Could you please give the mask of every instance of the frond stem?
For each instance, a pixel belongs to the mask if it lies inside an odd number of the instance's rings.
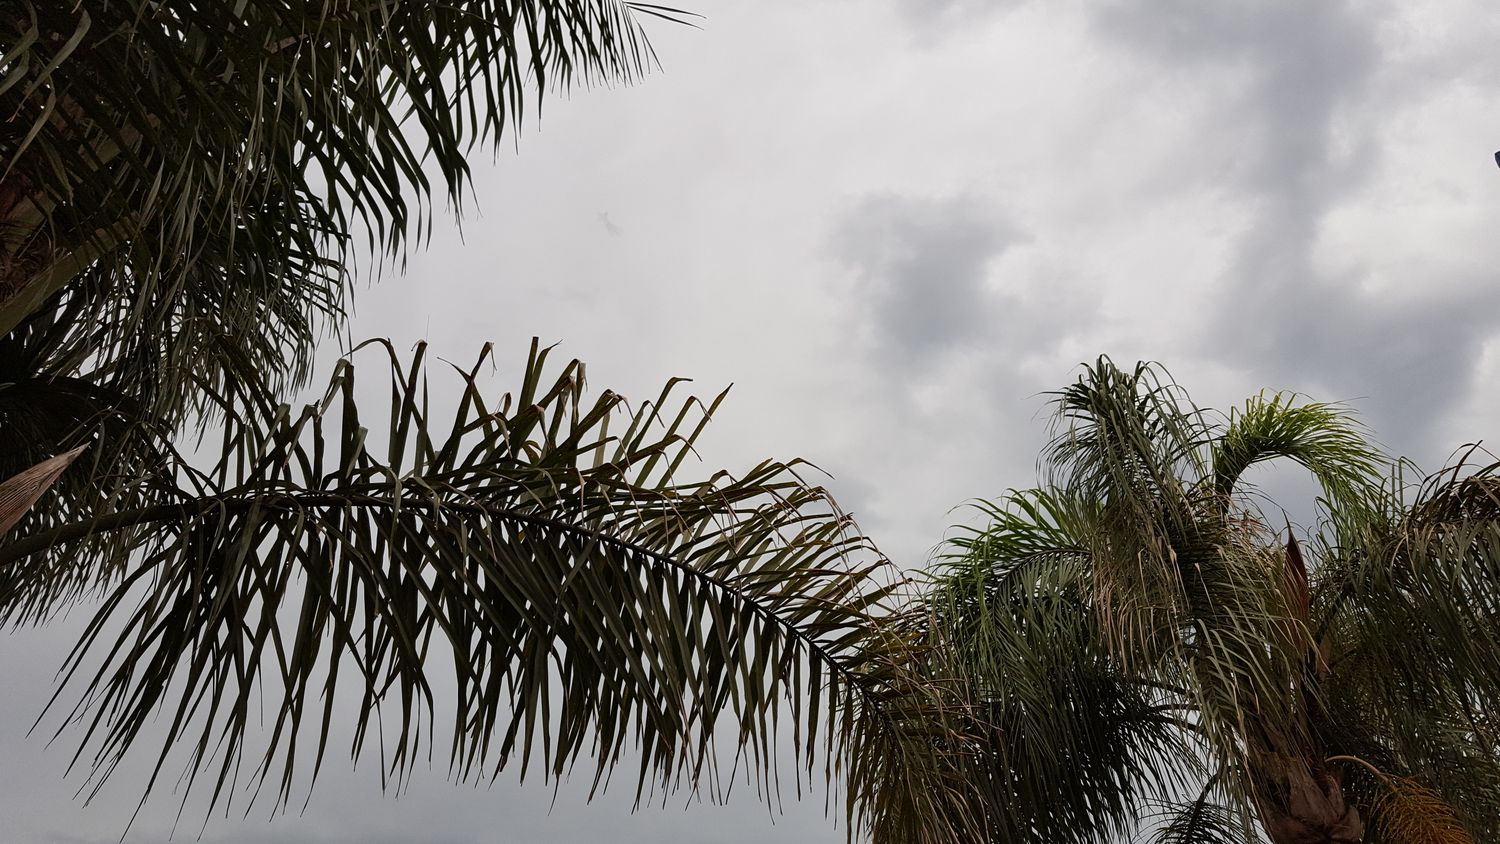
[[[1389,783],[1390,777],[1371,763],[1356,756],[1348,755],[1336,755],[1325,758],[1324,762],[1329,763],[1333,762],[1352,763],[1362,766],[1382,782]]]
[[[339,495],[332,492],[249,497],[225,495],[207,496],[188,503],[158,505],[114,512],[32,534],[0,547],[0,567],[7,566],[45,549],[93,535],[131,527],[190,518],[215,509],[244,511],[256,506],[275,509],[360,507],[375,509],[398,509],[406,504],[417,510],[434,506],[430,500],[386,499],[365,495]],[[758,617],[784,630],[790,638],[802,644],[813,657],[820,660],[849,685],[858,690],[865,703],[879,710],[881,701],[864,683],[864,677],[846,666],[816,640],[722,578],[697,570],[669,556],[616,536],[543,516],[506,509],[459,502],[446,502],[435,507],[502,520],[508,520],[561,531],[615,547],[672,568],[745,604]]]

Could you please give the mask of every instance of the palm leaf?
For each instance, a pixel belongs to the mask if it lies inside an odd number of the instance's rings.
[[[613,392],[588,401],[576,361],[548,381],[545,352],[534,345],[519,390],[494,401],[484,396],[475,367],[453,371],[460,394],[453,417],[439,422],[430,406],[422,346],[408,365],[381,343],[391,366],[388,432],[379,443],[359,413],[353,363],[342,362],[324,399],[298,413],[276,406],[248,406],[226,422],[219,464],[203,473],[182,465],[179,498],[34,531],[0,548],[0,607],[13,619],[102,586],[107,597],[68,663],[64,687],[80,694],[67,720],[84,731],[79,754],[98,787],[161,711],[169,727],[147,790],[156,787],[173,744],[189,748],[183,800],[206,772],[210,806],[232,799],[241,759],[254,764],[253,793],[270,784],[279,802],[289,799],[301,755],[312,752],[314,777],[324,759],[336,701],[358,703],[353,755],[378,747],[391,777],[403,778],[432,742],[438,666],[448,661],[457,692],[447,755],[456,777],[492,776],[511,763],[555,779],[589,754],[593,785],[601,787],[627,747],[639,749],[635,799],[678,786],[722,796],[713,738],[726,736],[757,772],[761,789],[774,789],[774,737],[785,723],[795,724],[795,754],[810,777],[814,757],[847,783],[851,814],[862,828],[908,830],[919,841],[954,841],[971,824],[964,805],[944,796],[954,775],[941,697],[910,672],[913,643],[897,597],[900,577],[796,463],[766,461],[742,474],[689,483],[678,476],[717,402],[673,402],[673,387],[631,413]]]
[[[995,779],[1021,784],[994,790],[1015,809],[998,840],[1091,841],[1122,832],[1147,801],[1171,798],[1209,765],[1235,774],[1216,778],[1223,800],[1238,806],[1242,821],[1232,830],[1203,799],[1157,831],[1173,840],[1212,840],[1215,834],[1246,841],[1244,818],[1256,812],[1266,824],[1292,819],[1295,812],[1340,812],[1344,797],[1329,792],[1326,807],[1287,803],[1291,790],[1317,783],[1326,743],[1351,740],[1329,721],[1330,689],[1319,686],[1327,664],[1315,645],[1326,610],[1325,586],[1306,581],[1343,564],[1304,560],[1301,542],[1273,531],[1242,496],[1246,468],[1281,457],[1301,463],[1319,480],[1334,518],[1335,540],[1312,543],[1323,554],[1360,542],[1392,505],[1382,473],[1389,465],[1342,409],[1264,393],[1225,417],[1201,409],[1158,367],[1144,363],[1125,370],[1102,357],[1056,397],[1053,439],[1042,455],[1042,488],[1010,494],[998,505],[984,505],[987,527],[959,538],[956,553],[939,560],[927,598],[977,699],[993,706]],[[1339,819],[1357,827],[1357,814]]]
[[[1213,791],[1220,778],[1216,777],[1211,779],[1197,799],[1186,803],[1163,805],[1157,815],[1155,826],[1135,839],[1136,844],[1257,844],[1258,839],[1244,813],[1215,801]]]
[[[1393,777],[1387,779],[1385,793],[1375,805],[1372,819],[1384,844],[1474,844],[1475,840],[1458,820],[1451,806],[1434,791],[1414,779]]]
[[[1187,707],[1131,674],[1110,651],[1089,579],[1094,550],[1089,535],[1097,509],[1047,490],[1014,491],[1000,502],[976,505],[991,521],[984,530],[963,533],[951,543],[953,551],[941,559],[927,598],[937,619],[951,673],[967,678],[981,713],[978,725],[990,757],[981,799],[989,805],[987,840],[1081,842],[1101,840],[1131,828],[1136,805],[1171,794],[1195,764],[1190,742],[1184,742],[1178,714]]]
[[[1467,829],[1484,839],[1500,835],[1500,764],[1490,715],[1500,703],[1500,641],[1494,621],[1500,598],[1495,576],[1500,570],[1500,508],[1495,505],[1494,465],[1467,465],[1462,461],[1417,485],[1413,502],[1403,507],[1394,499],[1383,516],[1366,520],[1363,537],[1321,568],[1314,582],[1314,603],[1330,667],[1324,694],[1339,722],[1350,724],[1349,752],[1378,762],[1388,770],[1421,772],[1423,783],[1456,811]],[[1373,806],[1384,798],[1382,788],[1372,788],[1367,801]],[[1392,497],[1402,491],[1399,476],[1393,483]]]
[[[0,105],[12,128],[0,145],[0,338],[49,309],[71,308],[70,345],[89,349],[89,374],[68,371],[120,392],[175,421],[203,410],[202,391],[257,384],[269,392],[305,382],[315,338],[343,322],[350,265],[362,240],[372,255],[397,257],[429,233],[434,194],[461,208],[474,144],[494,144],[539,110],[544,95],[573,86],[635,81],[655,63],[637,14],[683,22],[688,14],[665,7],[608,0],[477,0],[463,3],[282,0],[82,3],[0,0]]]
[[[1296,394],[1262,392],[1231,412],[1226,427],[1213,446],[1212,461],[1214,484],[1220,495],[1231,495],[1248,467],[1271,459],[1291,459],[1307,468],[1322,486],[1329,500],[1337,503],[1340,511],[1370,500],[1382,488],[1389,461],[1370,445],[1367,433],[1354,420],[1350,412],[1339,405],[1311,402],[1296,403]]]

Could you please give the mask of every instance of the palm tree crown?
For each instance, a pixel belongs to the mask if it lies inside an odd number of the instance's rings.
[[[1258,829],[1275,844],[1469,842],[1500,837],[1500,771],[1489,714],[1500,700],[1500,578],[1500,483],[1491,467],[1456,467],[1411,490],[1342,408],[1263,393],[1224,417],[1200,409],[1154,365],[1122,369],[1102,358],[1056,397],[1057,428],[1042,462],[1044,484],[980,506],[990,524],[958,538],[935,569],[929,600],[958,675],[968,677],[991,767],[970,789],[987,808],[990,841],[1110,841],[1154,815],[1141,839],[1156,842],[1255,842]],[[1247,468],[1275,458],[1296,461],[1322,488],[1320,528],[1305,542],[1278,528],[1248,494]]]

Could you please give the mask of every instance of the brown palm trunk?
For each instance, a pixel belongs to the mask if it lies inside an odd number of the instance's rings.
[[[1326,672],[1326,663],[1320,658],[1316,646],[1301,638],[1311,628],[1307,569],[1298,543],[1289,525],[1282,584],[1289,618],[1297,622],[1287,627],[1287,648],[1311,647],[1303,675],[1296,684],[1302,695],[1300,708],[1306,733],[1297,739],[1261,735],[1252,743],[1261,749],[1251,759],[1252,786],[1261,823],[1272,844],[1361,844],[1364,837],[1364,823],[1357,809],[1347,802],[1342,787],[1342,769],[1328,765],[1322,742],[1318,740],[1324,721],[1317,696],[1311,692]],[[1255,711],[1255,701],[1248,701],[1250,711]]]
[[[1258,772],[1262,794],[1257,802],[1262,825],[1273,844],[1360,844],[1364,836],[1364,824],[1357,809],[1345,800],[1340,776],[1319,760],[1315,762],[1284,757],[1272,757],[1262,763]]]

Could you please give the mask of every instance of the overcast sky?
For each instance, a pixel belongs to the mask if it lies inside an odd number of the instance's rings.
[[[707,15],[700,29],[651,25],[664,69],[634,88],[590,91],[548,101],[541,120],[475,175],[478,206],[460,230],[445,222],[403,275],[359,291],[353,335],[432,340],[438,355],[461,361],[494,339],[505,363],[495,389],[521,365],[533,334],[588,362],[592,385],[647,398],[671,375],[690,376],[704,393],[736,385],[706,439],[704,468],[747,467],[762,456],[804,456],[833,474],[830,486],[889,555],[917,566],[961,514],[950,507],[1033,482],[1046,396],[1096,355],[1162,361],[1202,404],[1225,407],[1266,386],[1351,402],[1388,447],[1435,469],[1461,442],[1495,438],[1500,397],[1500,169],[1500,10],[1488,2],[1304,2],[889,0],[680,1]],[[441,769],[420,773],[402,799],[382,798],[371,764],[356,773],[335,759],[303,814],[208,822],[205,842],[791,842],[844,840],[815,798],[774,817],[745,790],[727,807],[630,811],[625,790],[584,806],[585,786],[517,785],[508,774],[489,787],[448,785]],[[71,796],[83,780],[63,775],[72,745],[25,737],[80,620],[0,639],[0,840],[25,842],[115,842],[139,795],[138,766],[87,807]],[[147,804],[128,841],[162,841],[177,807],[168,795]],[[189,810],[177,838],[193,841],[202,816]]]

